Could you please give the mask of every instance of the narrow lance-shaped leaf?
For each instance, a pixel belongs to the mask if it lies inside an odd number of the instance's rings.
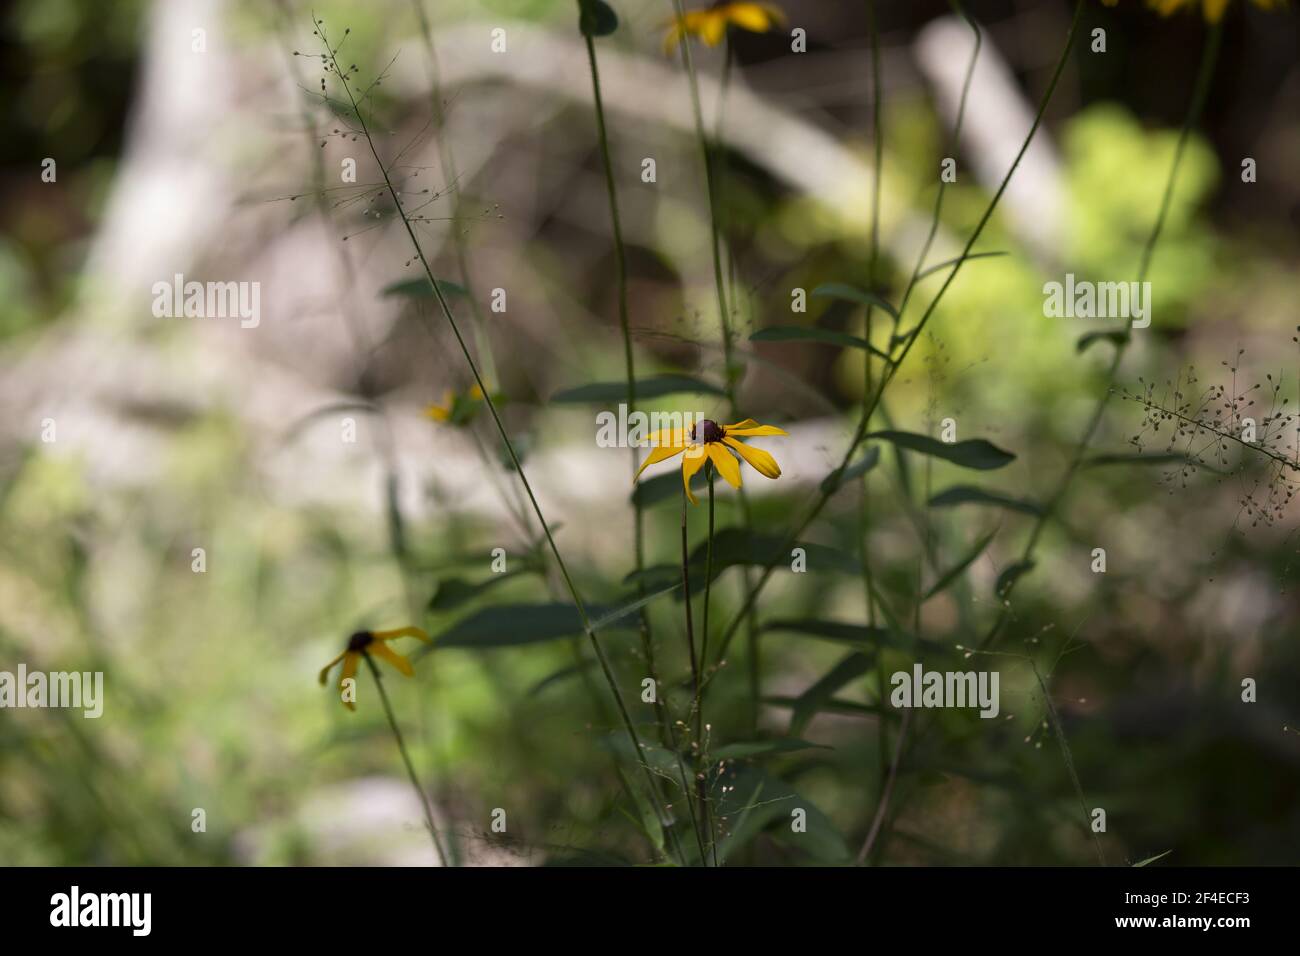
[[[949,507],[964,504],[988,505],[1035,516],[1042,515],[1042,509],[1037,503],[1027,500],[1015,498],[973,486],[954,486],[932,497],[927,504],[932,507]]]
[[[817,287],[812,291],[812,296],[842,299],[880,308],[894,318],[899,316],[894,306],[877,294],[842,283],[827,283]]]
[[[711,749],[708,756],[715,760],[733,760],[788,753],[810,749],[834,749],[828,746],[811,743],[803,739],[786,737],[770,740],[738,742]]]
[[[944,573],[926,593],[923,599],[927,600],[940,593],[956,581],[965,570],[981,555],[997,534],[998,528],[994,530],[977,541],[970,551],[950,569]]]
[[[540,604],[513,604],[488,607],[469,615],[434,637],[431,647],[414,652],[417,656],[428,650],[453,647],[480,649],[523,645],[544,642],[583,634],[582,619],[573,605],[565,603],[544,603]],[[589,606],[588,613],[595,618],[611,613],[612,609],[604,606]],[[629,623],[616,621],[606,629],[627,629]]]
[[[872,345],[865,339],[851,334],[823,328],[785,325],[767,327],[751,335],[750,341],[809,341],[823,344],[862,349],[867,350],[886,360],[890,358],[888,354]]]
[[[981,470],[992,470],[1004,467],[1015,459],[1015,455],[1000,448],[983,439],[973,439],[952,443],[943,442],[930,436],[901,431],[888,430],[870,433],[867,437],[889,441],[897,447],[942,459],[963,467]]]
[[[799,736],[823,704],[831,698],[837,690],[867,672],[874,663],[875,653],[853,652],[842,659],[825,675],[799,696],[795,704],[789,729],[790,736]]]
[[[395,282],[385,287],[381,294],[385,296],[400,296],[412,298],[434,298],[433,288],[427,277]],[[436,279],[438,290],[445,295],[462,296],[467,295],[467,289],[453,281]]]
[[[1003,570],[996,581],[995,592],[998,596],[1004,596],[1021,576],[1033,569],[1036,564],[1033,560],[1027,560],[1014,563]]]
[[[822,482],[820,487],[823,493],[829,494],[843,485],[870,471],[878,464],[880,457],[879,446],[870,445],[858,459],[850,464],[841,471],[838,469],[830,473]]]
[[[944,269],[955,266],[964,261],[1009,255],[1004,250],[969,254],[964,257],[958,257],[946,260],[926,268],[917,273],[916,279],[918,281]]]

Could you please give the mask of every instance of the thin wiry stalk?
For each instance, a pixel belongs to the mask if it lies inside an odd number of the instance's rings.
[[[377,402],[377,428],[373,445],[384,463],[385,479],[386,525],[389,549],[398,568],[411,622],[419,622],[425,614],[425,604],[417,592],[416,574],[405,532],[405,523],[400,502],[400,482],[391,424],[385,407]],[[335,248],[343,283],[339,291],[340,312],[357,356],[359,386],[364,386],[366,357],[373,353],[373,345],[363,325],[349,306],[352,290],[358,286],[352,257],[340,243]],[[313,198],[322,223],[328,226],[333,220],[326,198],[324,165],[321,150],[315,147],[316,133],[312,115],[304,108],[303,121],[312,167]],[[280,19],[278,32],[282,40],[290,27],[292,14],[285,0],[279,0],[277,7]],[[445,766],[447,754],[439,752],[440,739],[436,736],[430,746],[435,764]],[[288,69],[302,87],[301,78],[286,43],[285,50]],[[458,844],[453,833],[449,837],[453,862],[458,852]],[[428,678],[436,693],[437,681],[435,673]]]
[[[636,407],[636,384],[635,361],[629,317],[627,260],[601,87],[597,57],[593,37],[584,34],[591,79],[599,148],[608,197],[615,258],[619,320],[624,352],[628,416],[632,415]],[[639,611],[639,633],[648,676],[656,688],[654,707],[661,742],[665,747],[674,749],[670,715],[658,689],[660,685],[654,653],[653,637],[648,609],[643,606]],[[645,597],[644,567],[645,561],[643,505],[640,496],[633,494],[634,563],[637,574],[637,590],[639,600]],[[631,473],[634,483],[639,471],[639,449],[633,444],[629,449]]]
[[[1139,282],[1145,278],[1166,217],[1180,164],[1191,130],[1202,112],[1208,93],[1221,40],[1221,24],[1212,24],[1207,34],[1189,108],[1183,123],[1156,220],[1144,247],[1139,269]],[[1131,338],[1131,319],[1124,340],[1118,344],[1107,373],[1107,385],[1095,408],[1068,468],[1033,527],[1020,561],[1029,561],[1047,520],[1058,508],[1082,463],[1109,399],[1114,379]],[[996,640],[1010,615],[1009,596],[1018,579],[1013,579],[1001,595],[1001,609],[993,625],[976,650],[984,652]],[[1045,686],[1039,676],[1043,691],[1073,784],[1086,813],[1081,787],[1061,728]],[[1097,852],[1104,866],[1105,859],[1099,842],[1094,834]]]
[[[876,286],[879,245],[879,221],[882,179],[883,139],[881,116],[881,81],[879,35],[874,0],[867,0],[868,27],[871,45],[872,75],[872,112],[874,157],[872,218],[871,222],[868,285],[873,292]],[[871,475],[869,471],[863,474],[860,485],[860,505],[858,541],[868,625],[874,627],[876,623],[876,608],[869,542],[869,533],[872,524],[869,487]],[[888,760],[887,722],[877,721],[877,737],[882,793],[886,784],[883,770]],[[869,349],[863,349],[864,375],[863,401],[865,405],[873,391],[874,381],[873,355]],[[873,305],[869,303],[866,308],[864,339],[871,342]],[[877,660],[877,677],[882,697],[885,681],[883,661]],[[896,322],[893,332],[898,332]]]
[[[1077,0],[1072,20],[1063,49],[1054,69],[1050,82],[1039,104],[1034,120],[1020,149],[965,245],[964,249],[938,292],[927,307],[918,323],[909,332],[902,352],[887,365],[871,401],[867,405],[841,462],[833,474],[842,474],[867,434],[869,420],[882,396],[967,259],[999,203],[1008,185],[1034,138],[1057,86],[1074,43],[1085,0]],[[812,507],[787,538],[785,546],[776,552],[777,556],[765,565],[755,586],[746,597],[741,608],[724,633],[718,655],[724,654],[743,617],[754,604],[779,562],[779,555],[789,552],[803,532],[821,512],[837,488],[831,483],[821,490]]]
[[[604,109],[596,51],[592,37],[584,34],[591,77],[598,142],[609,204],[615,260],[619,320],[624,352],[628,416],[632,415],[636,407],[635,359],[629,317],[627,260]],[[633,494],[634,523],[634,559],[638,582],[638,597],[645,597],[645,584],[640,572],[644,570],[644,513],[640,497]],[[640,612],[640,629],[650,677],[658,683],[655,670],[648,612],[643,606]],[[629,448],[631,473],[634,482],[639,470],[639,449],[634,445]],[[661,725],[667,716],[661,716]]]
[[[1156,220],[1143,248],[1137,280],[1139,284],[1145,280],[1168,213],[1173,191],[1190,134],[1204,108],[1218,56],[1222,35],[1221,21],[1209,26],[1188,111],[1182,125]],[[1083,462],[1113,392],[1113,384],[1132,337],[1132,318],[1130,318],[1122,341],[1116,343],[1115,352],[1107,370],[1105,386],[1091,414],[1066,470],[1035,522],[1020,559],[1021,564],[1030,561],[1048,520],[1058,511]],[[994,624],[980,645],[981,648],[991,646],[1000,634],[1011,612],[1009,597],[1018,579],[1012,579],[1001,596],[1001,609]]]
[[[684,611],[688,653],[691,667],[696,748],[695,773],[698,783],[700,749],[702,745],[702,735],[700,701],[701,684],[700,675],[700,663],[697,655],[692,610],[689,563],[688,528],[688,502],[685,484],[683,484],[681,519],[681,551]],[[698,786],[694,790],[696,800],[701,804],[700,819],[697,823],[697,834],[700,840],[701,864],[707,865],[705,836],[699,832],[699,825],[705,822],[705,809],[702,788]]]
[[[705,666],[708,659],[709,615],[713,569],[713,544],[715,525],[715,469],[710,463],[707,467],[708,491],[708,534],[706,548],[705,581],[703,600],[701,651],[700,653],[701,667]],[[712,853],[714,867],[718,865],[716,838],[713,827],[711,806],[709,802],[707,781],[709,772],[708,737],[699,732],[705,726],[703,718],[703,703],[697,687],[695,704],[700,756],[699,762],[704,779],[700,781],[699,792],[709,830],[709,842]]]
[[[429,802],[416,774],[381,677],[373,660],[364,650],[362,655],[368,666],[380,695],[384,710],[400,752],[412,786],[416,792],[425,816],[426,825],[441,865],[447,867],[447,858],[440,842]]]
[[[439,159],[444,182],[452,207],[452,241],[462,285],[469,301],[477,348],[484,364],[485,378],[494,385],[499,381],[484,317],[477,297],[474,293],[473,280],[469,265],[468,247],[464,232],[456,226],[461,204],[459,177],[452,143],[445,133],[446,118],[441,96],[440,68],[423,0],[411,0],[416,12],[430,67],[431,88],[430,92]]]
[[[734,390],[732,334],[721,260],[721,243],[712,155],[705,129],[698,87],[689,37],[683,30],[679,41],[686,72],[696,134],[703,161],[709,209],[711,252],[724,356],[724,379],[733,414],[735,410]],[[672,0],[677,20],[684,19],[683,0]]]
[[[607,656],[594,631],[591,620],[554,539],[552,532],[498,412],[496,405],[445,298],[433,274],[427,259],[376,146],[344,72],[338,65],[334,49],[329,46],[322,21],[318,19],[314,23],[325,47],[332,71],[340,83],[357,118],[360,130],[383,177],[384,183],[441,310],[480,390],[505,448],[522,483],[580,619],[584,632],[588,637],[609,689],[616,703],[624,729],[632,745],[634,757],[643,770],[652,800],[657,792],[654,779],[644,761],[643,746],[640,740]]]

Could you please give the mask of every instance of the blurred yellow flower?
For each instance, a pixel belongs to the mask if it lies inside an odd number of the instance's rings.
[[[669,54],[684,36],[697,36],[710,48],[721,42],[728,24],[753,32],[764,33],[785,22],[785,16],[779,8],[771,4],[748,2],[731,2],[727,3],[717,3],[706,9],[685,12],[683,16],[670,21],[664,43],[664,51]]]
[[[679,454],[683,454],[682,471],[685,493],[693,505],[698,503],[690,489],[690,479],[707,461],[711,461],[719,474],[736,489],[742,484],[739,462],[723,446],[727,446],[765,477],[775,479],[781,475],[779,465],[768,452],[737,441],[736,437],[786,435],[786,431],[774,426],[760,425],[752,418],[730,425],[720,425],[710,420],[703,420],[688,431],[684,429],[661,429],[654,441],[654,447],[638,471],[638,478],[647,466],[667,460]]]
[[[435,421],[457,425],[466,423],[473,417],[484,398],[481,388],[476,383],[467,393],[458,396],[450,389],[445,389],[441,404],[432,404],[426,407],[424,414]]]
[[[1231,0],[1147,0],[1147,5],[1163,15],[1168,16],[1184,8],[1200,5],[1205,19],[1209,23],[1216,23],[1221,20]],[[1270,11],[1281,8],[1287,0],[1248,0],[1262,10]],[[1114,6],[1118,5],[1118,0],[1102,0],[1107,6]]]
[[[402,637],[415,637],[427,643],[431,641],[426,632],[414,626],[385,631],[361,631],[351,635],[346,649],[323,668],[318,676],[320,684],[325,685],[330,670],[342,660],[343,664],[339,685],[342,702],[351,710],[355,711],[355,703],[341,696],[345,681],[354,677],[363,656],[372,655],[388,662],[405,676],[412,676],[413,670],[409,660],[386,646],[385,642]]]

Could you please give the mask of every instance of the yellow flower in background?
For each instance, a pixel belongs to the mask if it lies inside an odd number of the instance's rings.
[[[785,18],[781,10],[771,4],[747,2],[726,3],[717,3],[707,9],[688,11],[682,16],[669,22],[664,44],[665,53],[671,53],[683,36],[696,36],[708,46],[717,46],[721,41],[729,24],[752,32],[761,33],[770,31],[774,26],[784,24]]]
[[[684,429],[664,429],[659,432],[653,448],[637,473],[638,478],[647,466],[670,459],[679,454],[683,454],[682,471],[685,493],[693,505],[698,503],[690,489],[690,479],[707,461],[711,461],[719,474],[733,487],[738,488],[742,485],[739,461],[726,449],[731,449],[759,473],[770,479],[778,478],[781,473],[778,463],[768,452],[737,441],[737,437],[787,435],[785,431],[775,426],[761,425],[751,418],[731,425],[720,425],[710,420],[703,420],[688,431]]]
[[[1147,0],[1147,5],[1164,16],[1168,16],[1184,8],[1191,8],[1200,5],[1206,22],[1215,24],[1221,20],[1231,0]],[[1285,5],[1285,0],[1249,0],[1256,6],[1265,11],[1270,11],[1278,9]],[[1116,6],[1119,0],[1102,0],[1107,6]]]
[[[450,389],[445,389],[441,404],[432,404],[425,408],[424,415],[440,423],[463,424],[472,419],[484,397],[481,388],[476,384],[463,395],[457,395]]]
[[[344,681],[355,676],[362,656],[372,655],[388,662],[404,675],[413,676],[412,666],[406,658],[388,648],[385,642],[402,637],[415,637],[427,643],[431,641],[426,632],[415,626],[385,631],[360,631],[350,636],[346,649],[323,668],[318,676],[320,684],[325,685],[330,670],[342,660],[343,664],[339,685],[341,693]],[[355,712],[355,703],[345,699],[344,705]]]

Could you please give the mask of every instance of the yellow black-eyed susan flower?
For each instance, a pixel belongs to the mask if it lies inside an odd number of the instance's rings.
[[[775,426],[761,425],[751,418],[731,425],[724,425],[705,419],[689,429],[663,429],[657,434],[652,450],[638,472],[638,478],[647,466],[667,460],[679,454],[683,455],[682,472],[686,495],[693,505],[698,503],[690,489],[690,479],[707,461],[711,461],[719,474],[733,487],[739,488],[742,482],[739,461],[726,449],[730,449],[766,478],[776,479],[782,473],[772,454],[736,440],[740,437],[787,435],[785,431]]]
[[[415,637],[427,643],[431,641],[426,632],[417,627],[405,627],[397,629],[382,631],[362,631],[352,634],[344,651],[330,662],[319,673],[319,683],[325,685],[330,670],[341,661],[343,665],[340,678],[340,692],[346,679],[354,678],[362,657],[368,655],[387,661],[405,676],[412,676],[413,670],[409,660],[389,648],[386,642],[402,637]],[[344,699],[343,704],[351,710],[356,710],[354,702]]]
[[[450,389],[445,390],[441,403],[432,404],[426,407],[424,414],[435,421],[457,425],[465,424],[473,418],[484,399],[484,393],[476,383],[465,393],[458,395]]]
[[[1202,10],[1204,18],[1208,23],[1216,23],[1222,19],[1231,0],[1147,0],[1147,5],[1166,17],[1185,8],[1194,8],[1199,5]],[[1248,0],[1260,9],[1267,11],[1278,9],[1285,5],[1286,0]],[[1102,0],[1107,6],[1116,6],[1119,0]]]
[[[765,3],[743,2],[719,2],[706,9],[687,11],[680,17],[669,22],[664,47],[665,53],[671,53],[683,36],[695,36],[711,47],[720,44],[729,24],[751,32],[764,33],[785,22],[784,14],[776,6]]]

